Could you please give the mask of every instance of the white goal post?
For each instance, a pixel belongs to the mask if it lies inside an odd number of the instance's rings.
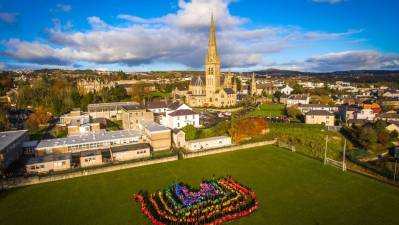
[[[346,164],[340,161],[338,161],[328,158],[326,158],[325,161],[325,165],[331,165],[335,167],[342,168],[343,171],[346,171]]]

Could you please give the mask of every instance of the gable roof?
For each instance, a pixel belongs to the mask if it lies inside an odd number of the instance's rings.
[[[192,115],[199,114],[191,110],[187,109],[180,109],[182,110],[177,110],[169,114],[169,116],[179,116]]]
[[[333,116],[334,114],[328,111],[324,110],[312,110],[307,113],[305,114],[307,115],[311,115],[326,116]]]
[[[151,101],[153,102],[148,102],[147,104],[147,108],[149,109],[164,108],[168,108],[168,105],[172,103],[169,101]]]
[[[177,101],[175,102],[174,102],[168,106],[169,109],[174,110],[178,109],[178,108],[183,104],[178,101]]]

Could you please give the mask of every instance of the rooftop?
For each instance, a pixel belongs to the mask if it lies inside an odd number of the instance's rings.
[[[17,130],[15,131],[10,131],[0,132],[0,151],[1,151],[7,147],[9,145],[14,142],[28,131],[26,130]]]
[[[140,124],[144,127],[151,132],[166,131],[170,131],[170,129],[153,121],[140,121]]]
[[[121,146],[111,147],[111,151],[114,153],[116,152],[120,152],[136,150],[145,149],[150,148],[150,145],[147,143],[140,143],[138,144],[127,145]]]
[[[172,103],[169,101],[151,101],[153,102],[148,102],[147,104],[147,108],[150,109],[164,108],[168,108],[168,105]]]
[[[47,139],[40,141],[37,147],[37,149],[56,147],[78,145],[92,143],[97,143],[103,141],[107,141],[119,139],[124,138],[135,137],[139,137],[142,135],[141,131],[135,130],[118,130],[120,131],[100,132],[99,133],[83,134],[74,136],[70,136],[65,138]]]
[[[335,106],[331,106],[322,104],[301,104],[297,106],[300,107],[304,108],[311,107],[326,107],[331,108],[329,107],[333,107]]]
[[[124,105],[120,107],[123,107],[121,108],[127,111],[134,110],[144,110],[145,108],[144,106],[140,105]]]
[[[324,110],[312,110],[307,113],[305,114],[308,115],[312,115],[327,116],[333,116],[334,114],[328,111]]]
[[[196,139],[188,141],[186,141],[186,143],[190,143],[203,142],[215,140],[219,140],[228,138],[232,138],[228,136],[214,136],[216,137],[212,137],[200,139]]]
[[[192,115],[199,114],[191,110],[187,109],[180,109],[182,110],[177,110],[169,114],[169,116],[179,116]]]
[[[225,93],[228,94],[234,94],[235,93],[233,89],[231,88],[224,88]]]
[[[31,158],[27,161],[26,165],[34,164],[39,163],[49,162],[53,161],[57,161],[71,159],[71,154],[53,154],[49,155],[43,156]]]

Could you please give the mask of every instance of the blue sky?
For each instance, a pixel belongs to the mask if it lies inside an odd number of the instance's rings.
[[[304,71],[329,71],[355,69],[399,69],[399,47],[398,43],[399,1],[393,0],[278,0],[193,0],[167,1],[163,0],[75,1],[37,1],[0,0],[0,69],[43,68],[65,68],[121,70],[131,71],[202,69],[208,37],[210,15],[213,11],[217,26],[217,40],[223,68],[242,71],[269,68],[292,69]]]

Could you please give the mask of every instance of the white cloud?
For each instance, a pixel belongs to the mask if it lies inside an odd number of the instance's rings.
[[[399,54],[383,54],[376,51],[369,50],[367,51],[352,51],[334,52],[311,57],[303,61],[291,62],[280,64],[274,64],[273,66],[284,69],[288,69],[306,71],[331,71],[354,70],[384,69],[399,69]]]
[[[17,22],[17,13],[1,12],[0,13],[0,22],[6,23],[9,24],[15,24],[13,23]]]
[[[72,6],[67,4],[60,4],[62,3],[56,5],[57,9],[62,11],[65,12],[69,12],[72,8]]]
[[[305,31],[301,28],[290,26],[267,26],[249,29],[244,26],[250,20],[231,15],[228,8],[232,0],[194,0],[190,2],[179,0],[179,7],[176,13],[154,18],[143,18],[132,15],[121,14],[116,17],[125,21],[119,25],[109,25],[99,17],[93,16],[87,19],[92,28],[85,31],[69,31],[72,25],[69,21],[64,25],[58,20],[54,21],[54,28],[48,29],[49,37],[48,42],[40,41],[29,42],[17,39],[12,39],[4,42],[6,50],[4,52],[7,56],[22,62],[30,62],[59,65],[75,64],[81,62],[103,64],[121,64],[131,66],[156,63],[182,64],[192,68],[199,68],[203,65],[208,39],[210,16],[212,11],[217,25],[217,40],[223,67],[245,68],[262,65],[270,65],[270,60],[265,57],[269,54],[277,53],[295,47],[297,41],[306,42],[347,38],[354,34],[361,32],[363,30],[351,30],[335,33],[316,31]]]
[[[108,27],[108,25],[102,20],[98,17],[94,16],[92,16],[88,18],[88,21],[90,25],[91,25],[93,29],[103,29]]]

